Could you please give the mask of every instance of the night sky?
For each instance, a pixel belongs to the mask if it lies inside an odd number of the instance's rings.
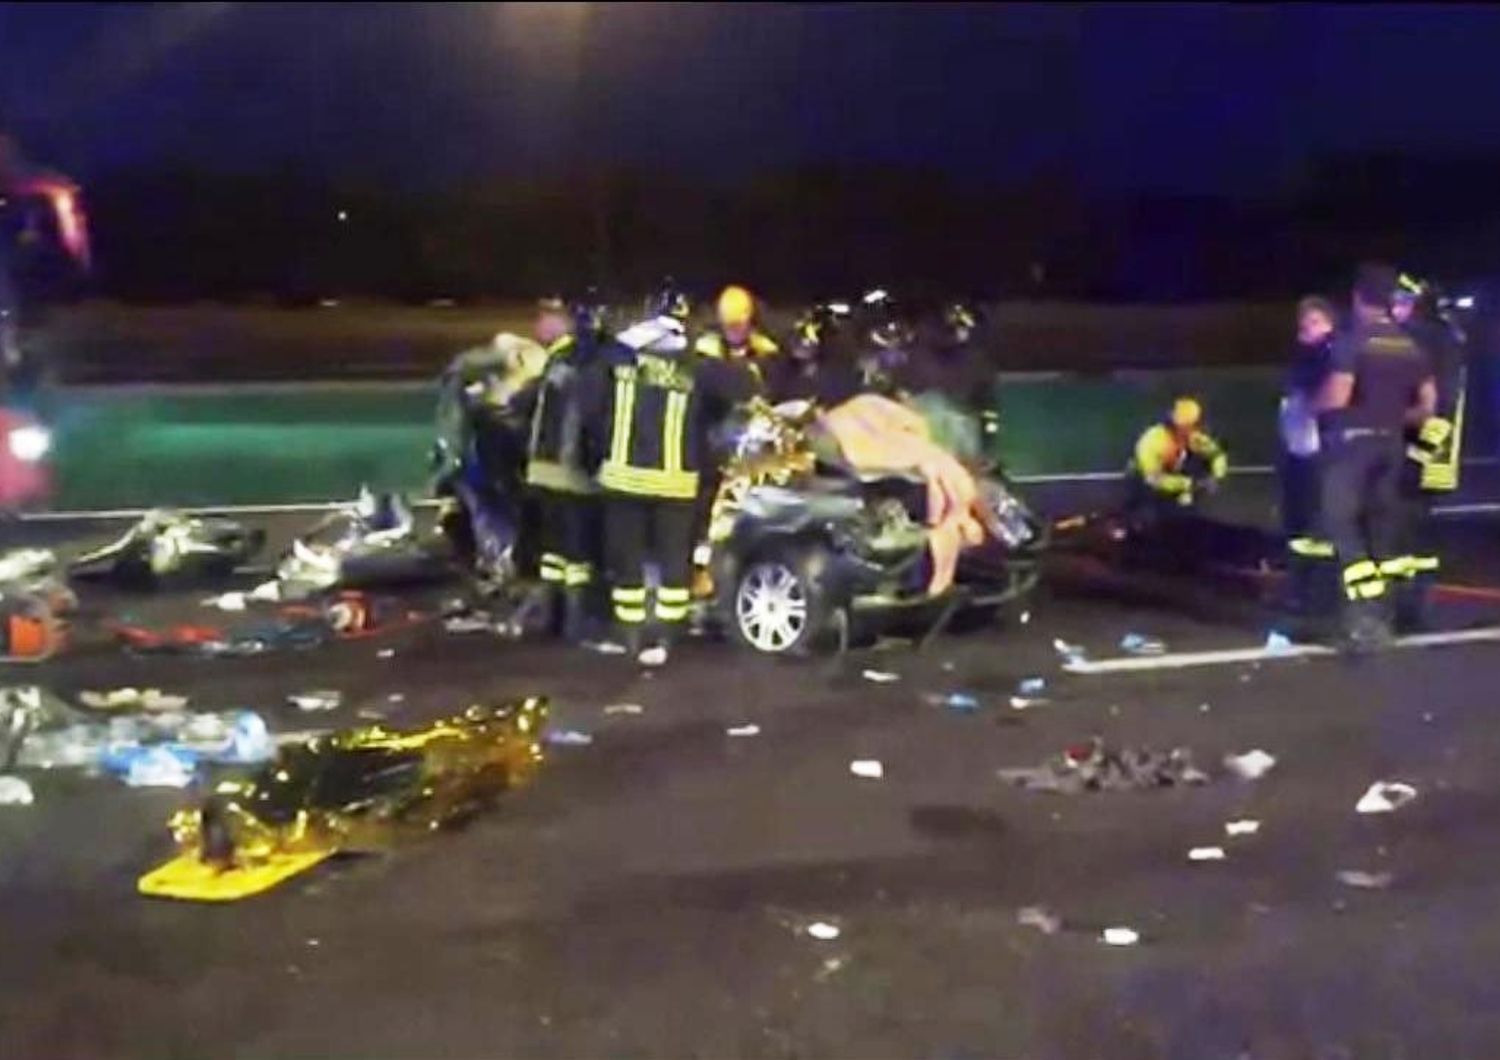
[[[1098,191],[1272,192],[1323,153],[1398,148],[1417,153],[1500,151],[1500,9],[1487,7],[1315,5],[883,6],[695,5],[220,5],[15,5],[0,7],[0,119],[41,159],[86,177],[112,167],[190,163],[246,172],[296,162],[320,174],[417,184],[625,163],[726,179],[804,164],[921,164],[984,180],[1071,177]]]

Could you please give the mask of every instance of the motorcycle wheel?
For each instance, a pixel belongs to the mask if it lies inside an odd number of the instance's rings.
[[[787,546],[763,551],[740,569],[728,601],[728,627],[735,643],[768,655],[806,654],[826,631],[833,607],[821,573],[826,567],[826,551],[813,546]]]

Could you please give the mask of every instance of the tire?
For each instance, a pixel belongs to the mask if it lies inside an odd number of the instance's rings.
[[[765,549],[740,567],[725,607],[725,619],[732,639],[740,645],[763,654],[784,656],[807,654],[827,631],[834,607],[826,577],[828,550],[812,546],[787,546]]]

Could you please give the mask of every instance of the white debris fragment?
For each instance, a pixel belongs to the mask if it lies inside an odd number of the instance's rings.
[[[900,680],[900,675],[894,672],[871,669],[865,669],[862,675],[864,679],[879,684],[893,683]]]
[[[281,583],[276,580],[270,580],[255,587],[248,595],[248,599],[260,602],[278,602],[281,598]]]
[[[832,941],[838,939],[841,934],[841,929],[836,925],[828,922],[818,921],[807,925],[804,932],[809,936],[820,941]]]
[[[1045,698],[1039,698],[1014,695],[1009,698],[1009,704],[1012,710],[1026,710],[1036,707],[1048,705],[1050,701]]]
[[[32,805],[34,801],[34,794],[29,782],[19,777],[8,775],[0,775],[0,805]]]
[[[606,705],[603,709],[604,715],[630,715],[635,716],[643,714],[645,709],[641,704],[633,703],[618,703]]]
[[[751,723],[742,725],[729,727],[726,730],[726,735],[733,737],[752,737],[760,734],[760,727],[756,724]]]
[[[1062,927],[1061,917],[1049,909],[1043,906],[1028,906],[1017,910],[1017,923],[1022,926],[1032,927],[1048,935],[1056,934]]]
[[[1362,889],[1384,889],[1389,887],[1394,880],[1393,874],[1389,872],[1369,872],[1361,870],[1341,870],[1336,875],[1337,880],[1344,885]]]
[[[1195,862],[1222,861],[1226,859],[1226,853],[1222,847],[1214,846],[1191,848],[1188,854],[1189,860]]]
[[[1100,939],[1104,944],[1115,946],[1132,946],[1137,944],[1140,939],[1139,933],[1128,927],[1117,926],[1105,928],[1101,933]]]
[[[1239,755],[1225,756],[1224,763],[1226,768],[1240,778],[1246,780],[1256,780],[1261,778],[1275,766],[1277,758],[1262,750],[1256,749]]]
[[[404,693],[390,693],[387,697],[388,702],[395,704],[399,704],[405,701],[405,697]]]
[[[83,706],[97,710],[142,710],[150,712],[175,712],[184,710],[189,702],[188,696],[166,694],[155,688],[138,689],[133,687],[123,687],[105,692],[83,691],[78,694],[79,701]]]
[[[1366,814],[1389,813],[1399,809],[1417,797],[1417,789],[1405,783],[1380,781],[1373,784],[1358,801],[1355,808],[1357,813]]]
[[[243,592],[227,592],[217,596],[208,598],[202,601],[202,606],[216,608],[223,611],[232,612],[243,611],[247,609],[247,595]]]
[[[878,760],[853,760],[850,764],[850,772],[856,776],[868,779],[883,779],[883,763]]]
[[[605,655],[624,655],[627,650],[625,645],[611,641],[586,641],[582,645],[586,650]]]
[[[336,690],[315,690],[310,692],[292,694],[287,697],[289,702],[301,711],[310,712],[330,711],[338,708],[342,703],[342,694]]]
[[[1227,835],[1232,837],[1253,835],[1257,834],[1261,826],[1261,821],[1253,819],[1240,819],[1226,822],[1224,828]]]
[[[387,660],[393,658],[396,654],[394,649],[390,648],[380,649],[376,654],[376,657],[383,660]]]

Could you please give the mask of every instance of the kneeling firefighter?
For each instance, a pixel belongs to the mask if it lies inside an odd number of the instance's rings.
[[[709,433],[718,410],[751,395],[746,376],[721,359],[691,355],[683,321],[664,307],[656,317],[622,331],[587,378],[584,402],[585,422],[601,459],[596,477],[603,503],[605,556],[610,575],[613,613],[624,639],[644,665],[665,663],[669,644],[689,615],[696,510]],[[649,600],[646,567],[654,567],[659,575],[654,601]]]
[[[1392,319],[1407,332],[1427,356],[1432,368],[1436,392],[1434,413],[1421,422],[1407,426],[1406,453],[1400,484],[1403,531],[1402,561],[1406,567],[1394,581],[1396,627],[1403,632],[1420,628],[1426,622],[1427,596],[1441,569],[1431,511],[1438,498],[1458,488],[1466,383],[1464,350],[1465,336],[1458,323],[1441,310],[1439,299],[1431,286],[1402,273],[1392,305]]]
[[[540,300],[534,335],[546,348],[547,362],[537,386],[529,443],[526,481],[537,502],[540,552],[539,574],[546,597],[547,627],[552,628],[560,615],[564,637],[575,642],[586,638],[590,599],[600,544],[596,489],[586,452],[581,382],[597,353],[596,334],[586,309],[574,314],[560,297]]]
[[[1138,528],[1194,511],[1203,493],[1212,490],[1226,476],[1228,465],[1227,456],[1220,445],[1203,427],[1204,416],[1201,403],[1193,397],[1180,397],[1175,401],[1167,418],[1148,427],[1138,439],[1128,468],[1129,492],[1126,506],[1132,522]]]

